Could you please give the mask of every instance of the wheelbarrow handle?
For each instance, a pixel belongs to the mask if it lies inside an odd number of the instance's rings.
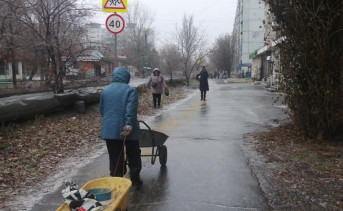
[[[143,123],[149,130],[150,132],[151,130],[151,129],[147,123],[146,123],[142,120],[138,120],[139,123]]]
[[[151,164],[154,164],[157,156],[158,154],[158,148],[157,148],[155,153],[155,142],[153,133],[151,129],[148,124],[141,120],[138,120],[139,123],[143,123],[149,130],[152,140],[152,151]]]

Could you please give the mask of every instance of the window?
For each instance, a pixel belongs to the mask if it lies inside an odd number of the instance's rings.
[[[6,75],[6,69],[7,71],[6,64],[4,61],[0,60],[0,75]]]

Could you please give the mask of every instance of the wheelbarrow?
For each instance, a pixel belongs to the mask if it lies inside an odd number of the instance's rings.
[[[168,137],[166,134],[156,131],[152,130],[149,126],[148,124],[143,121],[139,120],[139,122],[145,125],[147,129],[140,129],[140,137],[139,144],[141,148],[150,148],[151,146],[152,150],[151,155],[141,155],[143,157],[149,157],[151,156],[151,165],[155,164],[156,158],[159,157],[159,161],[161,166],[166,166],[167,160],[167,148],[164,144]]]
[[[87,182],[82,188],[85,190],[103,189],[107,189],[111,190],[109,194],[110,194],[110,198],[112,198],[113,199],[104,210],[105,211],[121,211],[126,210],[127,204],[127,200],[130,187],[131,188],[132,184],[130,180],[125,178],[117,177],[102,177],[104,178],[100,178]],[[64,203],[55,211],[70,211],[68,204]]]

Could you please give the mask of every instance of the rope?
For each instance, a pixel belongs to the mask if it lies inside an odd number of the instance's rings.
[[[127,136],[124,137],[124,138],[122,147],[120,152],[119,157],[117,160],[116,166],[115,168],[114,175],[115,177],[116,173],[119,163],[121,157],[123,152],[124,152],[125,142],[126,144],[126,138]],[[124,156],[123,154],[123,166],[122,177],[124,176],[125,172],[125,164],[126,166]]]

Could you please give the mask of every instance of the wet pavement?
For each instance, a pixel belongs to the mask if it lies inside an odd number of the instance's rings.
[[[169,108],[162,111],[158,116],[147,122],[151,128],[169,135],[168,139],[165,143],[168,149],[168,159],[166,167],[161,167],[158,161],[152,166],[149,158],[144,158],[141,176],[144,184],[140,191],[131,189],[128,200],[128,210],[233,210],[268,210],[268,206],[260,188],[259,183],[248,165],[245,156],[242,151],[243,135],[247,133],[263,130],[264,125],[276,126],[279,120],[286,118],[282,111],[282,106],[278,104],[273,104],[273,98],[278,96],[250,83],[246,84],[224,84],[222,80],[210,80],[210,90],[207,94],[207,101],[200,101],[200,94],[198,90],[188,98]],[[108,176],[108,156],[106,153],[96,157],[92,158],[90,162],[73,174],[72,180],[81,186],[86,182],[99,177]],[[31,210],[37,211],[55,210],[63,201],[61,193],[62,185],[54,193],[45,195]],[[149,153],[150,148],[142,150]]]

